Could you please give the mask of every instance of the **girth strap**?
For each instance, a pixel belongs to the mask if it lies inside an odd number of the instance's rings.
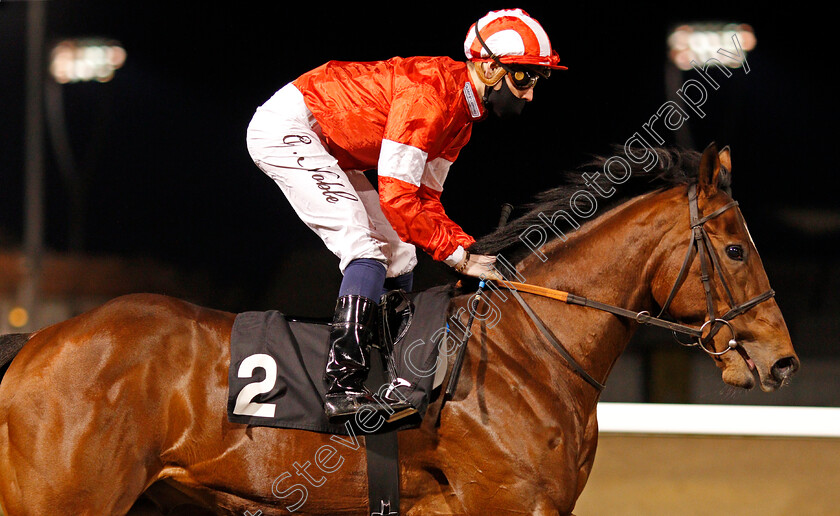
[[[365,448],[367,467],[369,508],[371,516],[398,516],[400,511],[400,481],[398,435],[396,429],[386,432],[365,434]],[[380,353],[371,353],[371,366],[368,378],[368,385],[378,386],[387,384],[389,380],[386,376],[384,360],[387,359]]]

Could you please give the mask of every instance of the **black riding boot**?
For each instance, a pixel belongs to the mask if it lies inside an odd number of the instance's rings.
[[[379,314],[379,306],[373,301],[365,297],[356,295],[347,295],[339,298],[330,331],[331,344],[326,369],[327,390],[325,398],[325,411],[328,417],[333,418],[353,415],[363,407],[368,407],[376,412],[381,412],[386,421],[390,422],[417,412],[406,400],[387,392],[382,396],[373,393],[364,385],[370,370],[370,349],[378,334],[377,322]]]
[[[330,331],[331,345],[326,370],[326,379],[329,383],[326,394],[325,411],[329,417],[352,415],[365,405],[376,404],[376,400],[370,390],[364,384],[370,369],[370,347],[376,337],[376,324],[378,313],[378,305],[368,298],[356,295],[348,295],[339,297]]]

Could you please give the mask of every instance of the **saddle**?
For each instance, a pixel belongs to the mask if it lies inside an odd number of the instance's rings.
[[[427,409],[434,386],[441,340],[447,338],[446,316],[453,287],[441,286],[417,293],[407,294],[401,291],[391,291],[382,297],[379,342],[371,356],[371,371],[366,384],[371,390],[389,398],[407,400],[417,413],[388,424],[360,424],[357,417],[352,422],[353,428],[347,427],[347,422],[335,423],[328,420],[323,410],[323,401],[327,386],[323,377],[329,346],[329,320],[305,319],[286,315],[278,311],[246,312],[236,315],[231,336],[231,358],[229,371],[228,420],[234,423],[281,428],[299,429],[340,435],[382,433],[418,426]]]
[[[297,429],[348,436],[364,435],[367,461],[369,505],[372,515],[397,516],[399,512],[399,469],[397,431],[420,425],[435,389],[442,383],[447,361],[439,361],[439,352],[449,335],[447,320],[449,303],[454,291],[452,286],[441,286],[417,293],[389,292],[381,298],[378,352],[371,352],[371,370],[367,380],[368,388],[386,398],[407,400],[415,410],[412,415],[390,422],[380,415],[378,419],[356,417],[339,424],[331,422],[324,413],[323,402],[327,387],[324,372],[329,346],[329,319],[302,319],[274,311],[241,313],[236,316],[231,335],[227,417],[229,421],[254,426]]]

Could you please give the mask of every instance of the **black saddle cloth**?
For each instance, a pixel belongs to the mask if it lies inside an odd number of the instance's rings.
[[[440,343],[447,333],[446,318],[451,295],[451,287],[443,286],[408,295],[415,311],[411,323],[394,346],[393,356],[397,375],[410,384],[397,389],[417,410],[416,415],[381,426],[374,431],[369,428],[348,428],[345,423],[331,423],[324,414],[323,401],[327,386],[324,380],[324,371],[329,349],[329,325],[325,322],[317,323],[294,320],[277,311],[245,312],[236,316],[231,335],[231,358],[228,377],[229,391],[227,412],[229,421],[248,425],[307,430],[324,433],[347,435],[360,432],[379,433],[413,427],[421,422],[431,396]],[[374,393],[388,383],[379,351],[371,349],[371,371],[367,385]]]

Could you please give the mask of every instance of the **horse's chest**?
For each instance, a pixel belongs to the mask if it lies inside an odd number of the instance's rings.
[[[574,501],[567,499],[577,491],[581,467],[587,460],[581,455],[586,448],[585,425],[575,422],[539,424],[525,417],[507,419],[504,424],[474,428],[456,434],[443,446],[440,461],[447,480],[458,499],[463,501],[466,508],[480,510],[491,507],[515,510],[533,510],[531,502],[560,508]]]

